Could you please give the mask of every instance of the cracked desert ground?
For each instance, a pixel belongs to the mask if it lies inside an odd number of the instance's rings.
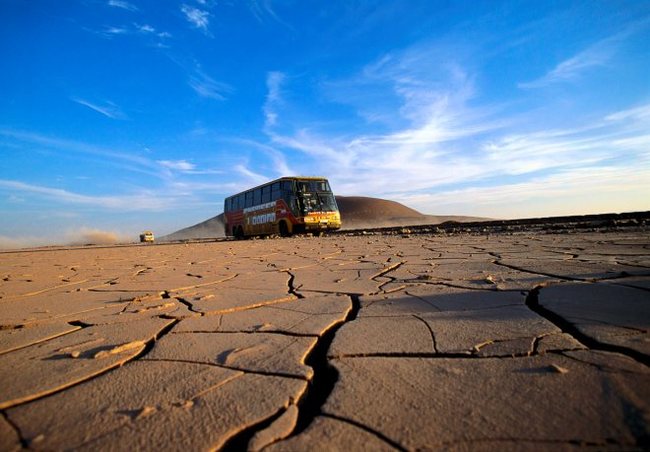
[[[0,253],[0,450],[84,450],[403,450],[648,450],[650,446],[650,234],[646,232],[586,233],[567,234],[463,235],[361,235],[138,246],[21,251]]]

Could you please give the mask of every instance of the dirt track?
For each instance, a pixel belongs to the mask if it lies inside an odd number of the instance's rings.
[[[431,234],[399,230],[391,235],[340,235],[328,237],[58,250],[0,254],[0,382],[0,449],[206,449],[210,448],[290,450],[323,449],[568,449],[582,446],[618,450],[650,447],[650,233],[635,227],[612,232],[576,232],[569,234]]]

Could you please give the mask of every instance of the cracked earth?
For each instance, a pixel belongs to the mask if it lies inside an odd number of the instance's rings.
[[[584,233],[571,234],[509,235],[393,235],[310,237],[252,241],[8,252],[0,255],[0,450],[122,449],[251,450],[547,450],[589,448],[600,450],[648,450],[650,443],[650,236],[647,232]]]

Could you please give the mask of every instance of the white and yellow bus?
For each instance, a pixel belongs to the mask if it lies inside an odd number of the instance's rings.
[[[226,236],[242,237],[275,234],[283,236],[299,233],[319,233],[323,231],[340,229],[341,225],[339,210],[327,179],[320,177],[283,177],[226,198],[224,202],[225,226]]]

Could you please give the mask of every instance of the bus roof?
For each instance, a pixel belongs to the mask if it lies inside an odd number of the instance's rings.
[[[327,177],[309,176],[286,176],[279,178],[259,185],[242,191],[234,194],[225,198],[226,199],[235,196],[239,195],[239,194],[248,192],[267,185],[273,184],[273,183],[285,180],[327,180]]]

